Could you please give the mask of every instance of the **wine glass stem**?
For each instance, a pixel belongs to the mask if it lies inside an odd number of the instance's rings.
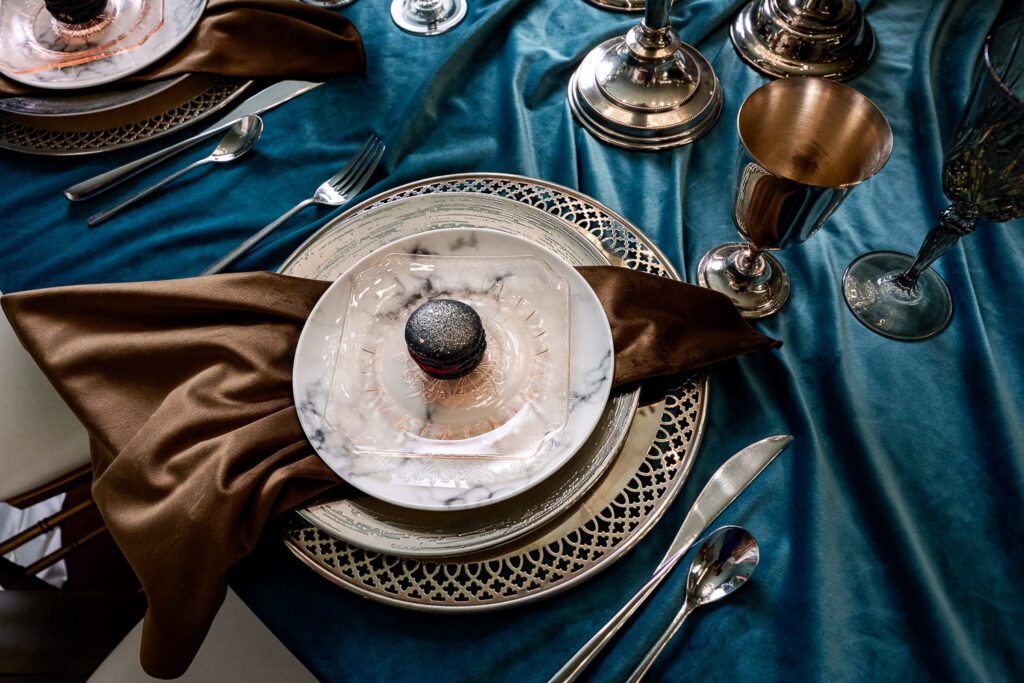
[[[961,238],[974,230],[977,219],[977,211],[970,207],[953,203],[943,211],[939,222],[929,233],[911,266],[894,280],[895,284],[905,289],[912,290],[916,287],[919,275],[941,256]]]

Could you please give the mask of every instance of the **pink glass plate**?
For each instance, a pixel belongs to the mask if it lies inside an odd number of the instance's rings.
[[[58,89],[84,88],[118,80],[151,64],[175,48],[192,30],[202,14],[207,0],[183,0],[165,8],[165,0],[111,0],[98,19],[81,25],[62,24],[53,19],[42,0],[4,0],[0,5],[0,72],[13,80],[39,88]]]

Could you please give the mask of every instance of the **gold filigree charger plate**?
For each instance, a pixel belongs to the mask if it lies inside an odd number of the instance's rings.
[[[174,79],[166,84],[150,84],[119,93],[91,94],[69,93],[65,101],[56,95],[43,98],[21,98],[0,111],[0,149],[42,156],[69,156],[94,154],[130,147],[174,133],[219,111],[236,99],[250,86],[252,82],[199,74]]]
[[[636,392],[614,394],[600,426],[586,446],[550,482],[579,475],[587,481],[573,497],[536,489],[494,506],[474,510],[477,521],[456,519],[458,512],[426,513],[395,508],[358,494],[338,500],[326,500],[284,517],[281,529],[287,547],[312,569],[333,582],[366,597],[408,608],[428,610],[478,610],[524,603],[564,590],[604,569],[631,549],[659,520],[684,484],[699,447],[706,413],[707,375],[698,371],[669,391],[662,391],[634,413]],[[539,209],[556,219],[547,231],[509,221],[504,229],[540,242],[572,264],[585,263],[569,245],[580,245],[579,238],[602,247],[609,261],[654,274],[678,278],[671,264],[641,232],[608,208],[573,190],[539,180],[500,174],[464,174],[418,181],[370,199],[343,213],[299,248],[280,270],[290,275],[332,279],[368,253],[406,235],[401,224],[388,223],[359,231],[346,230],[349,218],[408,197],[435,194],[438,208],[474,192]],[[545,513],[541,522],[501,537],[518,507],[523,514]],[[481,513],[507,505],[504,521],[480,523]],[[459,546],[462,532],[478,536],[465,546]],[[431,229],[458,227],[441,219]],[[431,553],[458,555],[430,559]],[[325,506],[336,514],[328,519]],[[443,544],[443,552],[430,549]]]

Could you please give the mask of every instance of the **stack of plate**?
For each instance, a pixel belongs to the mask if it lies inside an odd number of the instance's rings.
[[[49,19],[41,0],[5,0],[0,6],[0,74],[32,89],[26,95],[0,95],[0,149],[43,155],[80,155],[113,150],[161,137],[215,113],[240,95],[250,82],[195,74],[188,74],[142,84],[122,84],[124,78],[146,67],[172,51],[191,33],[204,11],[207,0],[177,0],[173,3],[153,2],[140,4],[148,12],[164,12],[159,22],[151,31],[132,40],[130,35],[115,37],[132,43],[110,47],[116,40],[91,39],[85,46],[106,47],[106,52],[89,57],[90,48],[74,52],[75,45],[45,44],[44,37],[56,41],[49,33]],[[132,0],[116,0],[118,12],[139,11],[123,4]],[[77,64],[69,55],[85,54]]]
[[[572,266],[615,264],[676,278],[670,264],[641,233],[606,207],[569,189],[526,178],[501,175],[460,175],[422,181],[371,199],[345,212],[302,246],[281,269],[285,274],[336,280],[310,317],[297,350],[294,380],[300,420],[315,449],[336,472],[355,487],[299,510],[283,523],[286,545],[312,568],[338,584],[375,599],[418,609],[480,609],[518,603],[562,590],[590,576],[624,554],[653,526],[681,488],[696,454],[705,415],[706,375],[699,373],[669,391],[654,391],[641,402],[638,390],[610,392],[611,337],[600,303]],[[404,296],[419,287],[392,276],[395,262],[468,257],[466,263],[510,256],[541,260],[569,288],[568,373],[569,415],[563,427],[543,433],[545,446],[528,458],[473,457],[396,457],[363,449],[353,412],[345,421],[331,417],[373,383],[351,385],[339,379],[347,363],[358,369],[360,355],[377,353],[352,346],[345,324],[351,302],[398,289]],[[394,406],[372,407],[368,401],[364,417],[372,424],[375,410],[394,418]],[[419,294],[397,298],[407,302],[420,300]],[[399,323],[406,315],[387,309]]]

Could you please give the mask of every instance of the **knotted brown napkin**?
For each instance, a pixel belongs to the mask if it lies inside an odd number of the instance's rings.
[[[65,287],[6,295],[0,300],[19,337],[100,447],[94,454],[93,495],[109,529],[139,577],[148,598],[141,656],[144,668],[153,676],[176,677],[186,671],[226,593],[225,572],[252,549],[266,521],[339,483],[305,439],[294,408],[291,389],[292,360],[299,333],[311,309],[330,283],[261,272],[221,275],[160,282]],[[592,267],[579,269],[601,299],[612,324],[616,350],[616,385],[694,368],[729,357],[780,345],[747,326],[727,298],[711,291],[622,268]]]
[[[141,72],[124,79],[121,83],[149,81],[186,73],[201,73],[252,79],[297,79],[318,81],[344,74],[365,74],[365,57],[360,34],[349,20],[337,13],[292,0],[210,0],[206,9],[193,33],[166,58]],[[0,94],[51,94],[0,77]]]

